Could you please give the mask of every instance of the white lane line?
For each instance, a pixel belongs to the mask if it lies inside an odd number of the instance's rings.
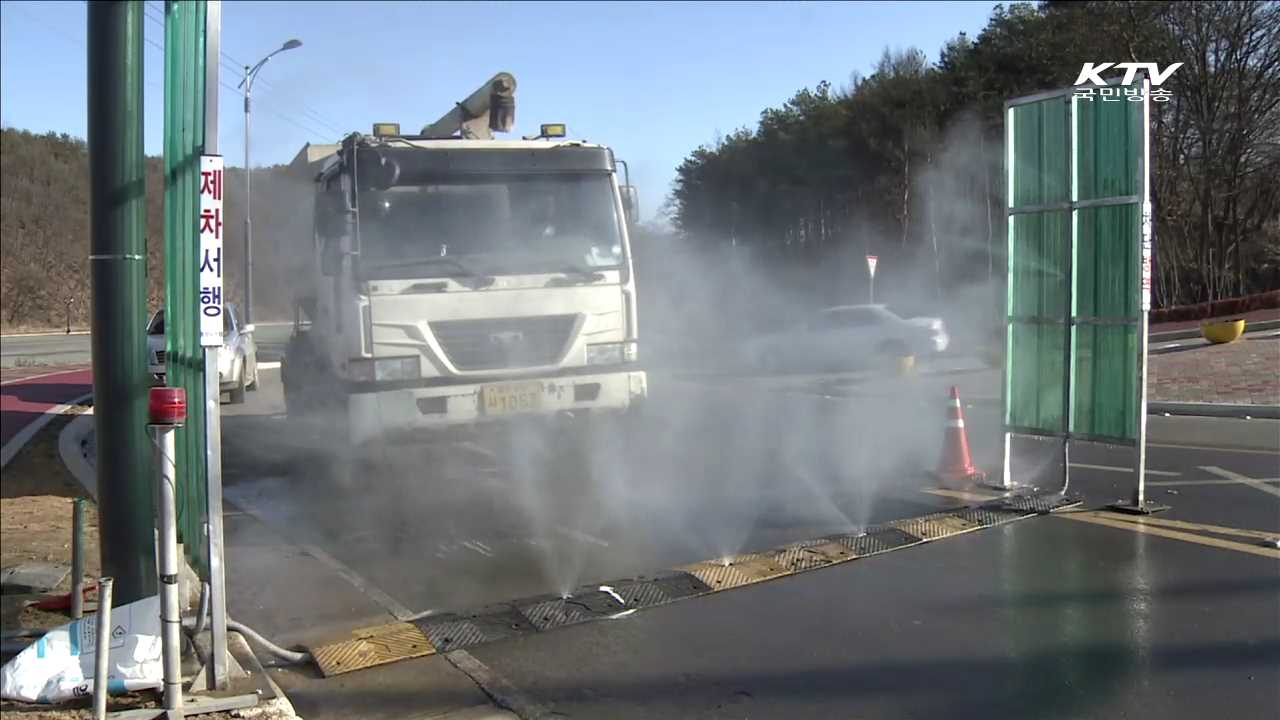
[[[494,557],[493,553],[485,549],[475,542],[471,540],[465,540],[461,542],[462,546],[466,547],[480,554],[490,557]]]
[[[263,370],[271,370],[280,369],[281,363],[277,361],[275,362],[261,362],[257,364],[257,368]]]
[[[39,417],[30,422],[0,448],[0,468],[6,466],[21,449],[43,428],[51,421],[67,412],[72,408],[80,405],[93,398],[93,394],[89,393],[73,399],[66,403],[53,406],[49,408]]]
[[[0,382],[0,387],[7,387],[7,386],[64,374],[80,372],[91,368],[66,369],[45,373],[22,377]]]
[[[1148,442],[1146,446],[1151,447],[1191,450],[1197,450],[1219,452],[1226,452],[1250,454],[1280,455],[1280,449],[1256,449],[1191,445],[1181,444],[1156,443]]]
[[[1238,480],[1218,479],[1205,479],[1203,480],[1158,481],[1150,481],[1145,484],[1151,487],[1184,486],[1199,486],[1224,485],[1239,484]],[[1257,480],[1258,482],[1267,483],[1280,483],[1280,478],[1266,478]]]
[[[1069,465],[1074,468],[1078,468],[1117,472],[1133,473],[1133,467],[1125,467],[1079,463],[1073,463]],[[1145,474],[1160,476],[1180,476],[1181,472],[1166,471],[1147,469]]]
[[[1251,478],[1214,466],[1200,466],[1200,469],[1226,479],[1231,480],[1254,488],[1275,496],[1280,498],[1280,488],[1276,488],[1266,484],[1264,480]]]
[[[553,529],[558,532],[566,536],[584,543],[594,544],[601,547],[609,547],[609,542],[600,538],[572,528],[557,524]]]

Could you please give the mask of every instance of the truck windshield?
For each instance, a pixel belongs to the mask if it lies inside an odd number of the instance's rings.
[[[382,191],[362,191],[360,198],[360,273],[367,279],[449,276],[466,267],[467,273],[502,274],[566,271],[615,267],[624,261],[613,189],[608,174],[492,175],[424,185],[398,186]],[[454,258],[456,262],[431,262],[432,258]]]

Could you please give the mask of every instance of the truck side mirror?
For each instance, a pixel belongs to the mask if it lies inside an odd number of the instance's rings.
[[[639,218],[638,193],[635,187],[630,185],[624,185],[620,187],[626,219],[629,225],[633,225],[638,222]]]

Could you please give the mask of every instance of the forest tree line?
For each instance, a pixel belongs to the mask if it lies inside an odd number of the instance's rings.
[[[0,131],[0,325],[6,331],[59,328],[66,324],[68,311],[73,329],[88,329],[90,317],[88,150],[85,141],[68,135],[6,128]],[[285,173],[285,166],[254,169],[255,320],[290,320],[293,288],[310,258],[306,251],[310,235],[310,187]],[[164,235],[163,160],[155,156],[145,160],[146,191],[145,232],[147,263],[147,312],[152,312],[164,302]],[[228,300],[239,303],[243,297],[244,189],[242,168],[227,167],[224,232],[224,278]]]
[[[1156,244],[1153,302],[1157,307],[1190,304],[1280,288],[1280,3],[1244,0],[1209,0],[1194,2],[1046,2],[997,6],[978,37],[957,36],[943,47],[935,63],[920,50],[886,51],[872,72],[839,89],[826,82],[799,91],[780,107],[764,109],[755,128],[742,128],[693,151],[680,166],[666,210],[690,252],[745,256],[758,268],[791,269],[829,303],[861,300],[866,296],[864,254],[879,255],[881,272],[902,296],[927,296],[936,302],[976,283],[1001,284],[1004,271],[1005,228],[1003,102],[1016,97],[1072,85],[1085,62],[1184,63],[1161,87],[1171,92],[1168,101],[1153,103],[1152,191]]]

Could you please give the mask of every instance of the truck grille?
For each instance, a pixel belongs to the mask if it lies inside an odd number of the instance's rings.
[[[555,315],[534,317],[430,322],[429,327],[452,364],[459,370],[472,371],[542,366],[555,364],[562,356],[570,341],[575,322],[575,315]]]
[[[165,364],[166,355],[166,351],[157,351],[155,354],[156,361],[154,362],[158,365],[162,365]]]

